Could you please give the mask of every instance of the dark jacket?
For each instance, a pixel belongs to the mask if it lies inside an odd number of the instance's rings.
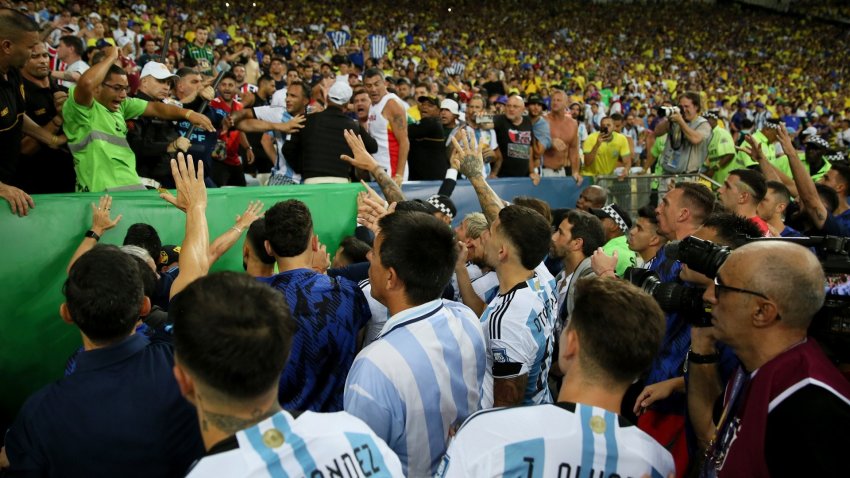
[[[140,177],[148,178],[167,183],[171,177],[170,162],[171,155],[167,152],[167,146],[179,136],[175,126],[172,121],[149,117],[140,117],[127,122],[128,127],[127,140],[136,157],[136,170]],[[135,96],[146,101],[158,101],[139,91]]]
[[[378,149],[377,143],[358,122],[348,117],[340,108],[330,105],[327,109],[318,113],[307,115],[304,128],[297,133],[293,133],[284,144],[282,150],[284,156],[295,171],[301,174],[304,179],[326,176],[347,178],[351,177],[349,164],[339,158],[343,154],[350,156],[354,155],[346,142],[343,133],[348,128],[361,136],[368,152],[373,155]]]
[[[449,164],[442,125],[439,118],[433,117],[421,118],[420,123],[408,126],[408,135],[410,142],[410,151],[408,159],[409,180],[440,180],[445,177]]]

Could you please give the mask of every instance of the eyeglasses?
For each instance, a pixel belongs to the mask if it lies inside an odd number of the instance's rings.
[[[715,298],[719,300],[720,290],[726,290],[732,292],[737,292],[756,296],[770,301],[771,299],[762,293],[750,290],[732,287],[722,284],[718,275],[714,278],[715,292]]]
[[[111,85],[105,82],[101,84],[108,87],[117,93],[128,93],[130,88],[128,87],[130,86],[116,85]]]

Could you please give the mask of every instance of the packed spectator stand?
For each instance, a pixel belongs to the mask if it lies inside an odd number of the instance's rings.
[[[845,50],[850,34],[844,2],[704,1],[353,2],[188,1],[149,5],[137,0],[0,2],[0,198],[0,236],[7,244],[0,325],[0,381],[10,385],[0,401],[0,476],[494,476],[525,474],[529,476],[739,476],[844,475],[843,434],[850,421],[850,101]],[[56,248],[29,260],[20,253],[49,242]],[[29,324],[48,325],[42,338]]]

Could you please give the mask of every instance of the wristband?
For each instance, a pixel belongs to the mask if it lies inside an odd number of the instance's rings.
[[[102,237],[96,233],[92,230],[85,231],[87,232],[83,235],[87,238],[92,238],[97,242]]]
[[[52,135],[51,140],[51,145],[56,145],[58,141],[58,137],[56,135]]]
[[[709,364],[718,363],[720,355],[716,351],[712,354],[704,355],[696,353],[689,349],[687,356],[687,361],[691,363],[698,364]]]
[[[184,116],[185,119],[188,120],[190,119],[190,114],[191,116],[192,112],[190,109],[189,112],[188,110]]]
[[[243,231],[243,230],[236,226],[234,226],[230,228],[230,229],[234,230],[241,235]]]

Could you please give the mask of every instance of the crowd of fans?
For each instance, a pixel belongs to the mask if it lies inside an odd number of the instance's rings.
[[[92,191],[159,188],[161,197],[185,213],[185,235],[179,247],[162,245],[154,224],[132,224],[120,248],[97,243],[120,222],[121,205],[106,194],[92,207],[91,224],[70,261],[60,316],[80,330],[83,345],[66,363],[65,377],[30,396],[5,436],[0,472],[15,476],[585,476],[838,476],[845,467],[842,433],[850,423],[850,384],[833,362],[848,361],[845,349],[809,337],[813,318],[847,281],[824,276],[823,250],[759,237],[850,236],[850,168],[843,156],[850,144],[850,106],[841,47],[819,46],[824,36],[845,40],[848,32],[827,24],[809,29],[799,20],[759,10],[694,3],[631,5],[567,2],[413,3],[288,4],[285,16],[265,2],[152,6],[126,2],[54,6],[33,2],[0,11],[0,65],[7,136],[18,135],[20,147],[0,161],[0,189],[15,214],[26,215],[34,204],[28,192]],[[228,231],[211,241],[206,218],[209,187],[333,183],[374,179],[357,198],[357,231],[339,244],[333,260],[315,235],[312,211],[297,198],[266,206],[252,201]],[[535,197],[500,198],[489,185],[499,177],[527,177],[534,185],[547,175],[584,186],[574,209],[554,209]],[[695,177],[701,173],[715,184],[655,180],[650,204],[625,204],[615,185],[634,175]],[[482,210],[460,218],[451,197],[459,177],[470,181]],[[242,239],[243,270],[209,274],[211,264]],[[439,191],[426,200],[406,200],[401,183],[442,179]]]

